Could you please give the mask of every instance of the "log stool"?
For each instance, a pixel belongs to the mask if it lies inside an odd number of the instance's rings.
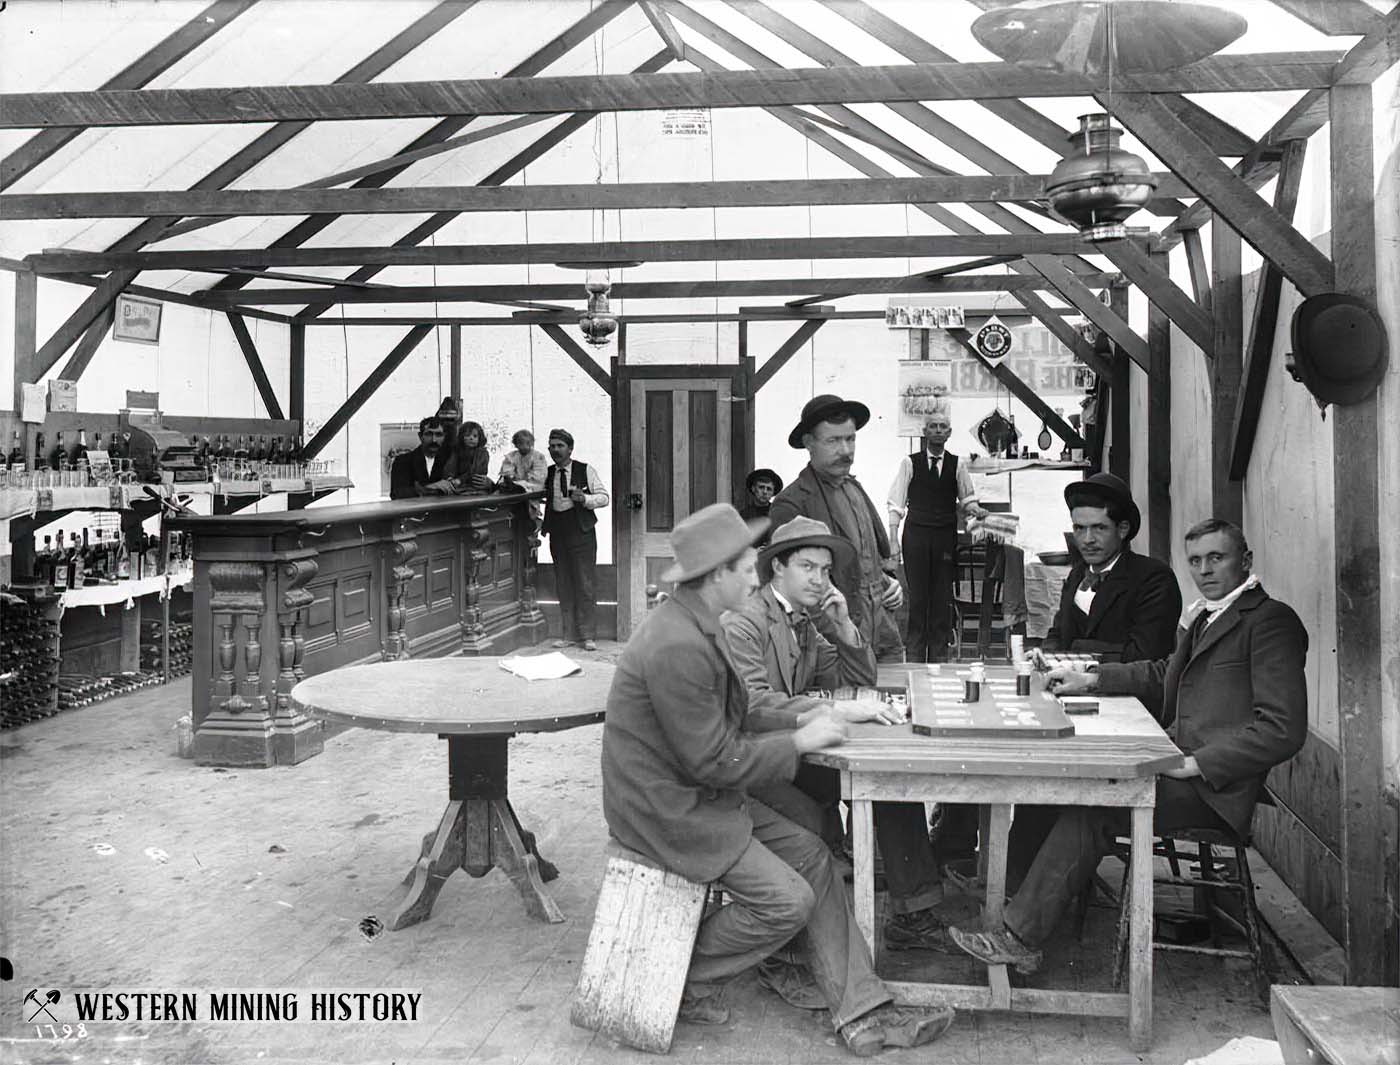
[[[610,840],[606,849],[607,865],[571,1011],[571,1022],[647,1052],[666,1053],[670,1047],[694,943],[706,904],[707,886],[667,871],[646,857]]]
[[[1152,947],[1157,950],[1171,950],[1222,957],[1242,957],[1251,959],[1257,989],[1264,1002],[1268,999],[1270,980],[1264,958],[1259,916],[1246,851],[1249,842],[1226,829],[1178,829],[1169,837],[1158,837],[1153,853],[1167,859],[1172,875],[1154,877],[1154,883],[1189,886],[1203,895],[1204,914],[1210,922],[1211,946],[1165,942],[1153,938]],[[1128,925],[1126,908],[1121,908],[1119,918],[1115,952],[1114,986],[1120,986],[1125,966]],[[1198,875],[1183,875],[1180,867],[1184,856],[1175,851],[1175,839],[1197,844]],[[1215,893],[1221,891],[1239,894],[1242,904],[1242,921],[1216,903]],[[1221,947],[1220,937],[1221,925],[1227,925],[1245,938],[1247,946],[1240,948]],[[1233,858],[1216,857],[1213,848],[1233,850]],[[1129,868],[1125,858],[1124,881],[1126,887]]]

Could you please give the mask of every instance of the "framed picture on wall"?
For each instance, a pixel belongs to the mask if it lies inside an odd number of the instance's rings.
[[[156,345],[159,340],[163,305],[159,302],[121,294],[115,301],[112,334],[114,340]]]

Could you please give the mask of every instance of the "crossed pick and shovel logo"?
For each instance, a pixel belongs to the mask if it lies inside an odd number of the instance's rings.
[[[22,1003],[27,1010],[31,1003],[36,1007],[26,1020],[32,1023],[41,1013],[47,1016],[50,1021],[57,1022],[49,1007],[58,1003],[61,998],[61,992],[55,988],[42,993],[37,988],[29,991]]]

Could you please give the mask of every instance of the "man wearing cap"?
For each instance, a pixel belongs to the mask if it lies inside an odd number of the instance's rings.
[[[451,495],[454,489],[449,476],[450,453],[444,448],[445,430],[441,421],[436,415],[420,419],[418,434],[420,442],[418,447],[395,456],[391,465],[390,478],[390,498],[395,500],[433,495]]]
[[[1046,651],[1096,654],[1108,661],[1130,662],[1163,658],[1171,652],[1182,604],[1179,588],[1171,568],[1161,561],[1133,552],[1129,543],[1141,526],[1141,515],[1125,482],[1110,473],[1097,473],[1084,480],[1067,485],[1063,492],[1070,511],[1074,540],[1082,559],[1076,562],[1064,584],[1058,614],[1041,648]]]
[[[868,422],[871,413],[864,404],[827,393],[809,400],[788,439],[791,448],[808,450],[809,461],[792,484],[775,496],[770,513],[774,525],[781,525],[800,515],[817,520],[851,543],[855,550],[849,562],[837,561],[831,579],[844,595],[853,622],[881,660],[901,661],[904,654],[891,613],[903,603],[903,587],[885,568],[892,568],[890,543],[883,520],[866,492],[850,473],[855,453],[856,432]]]
[[[1295,755],[1307,736],[1306,630],[1293,609],[1266,594],[1251,571],[1252,556],[1241,529],[1223,519],[1206,519],[1185,534],[1186,560],[1202,597],[1190,606],[1171,655],[1154,660],[1102,664],[1096,673],[1057,669],[1048,673],[1047,688],[1058,693],[1093,692],[1134,695],[1146,704],[1184,755],[1181,765],[1158,778],[1152,825],[1158,835],[1188,828],[1212,828],[1248,839],[1254,809],[1269,769]],[[952,938],[967,952],[990,964],[1011,964],[1027,972],[1040,964],[1040,949],[1072,898],[1087,888],[1100,861],[1127,827],[1127,810],[1070,806],[1061,810],[1019,889],[1005,910],[1004,928],[985,931],[951,929]]]
[[[610,833],[618,842],[691,881],[720,884],[731,901],[705,917],[696,936],[680,1012],[681,1021],[721,1024],[729,1017],[718,996],[724,984],[762,960],[804,928],[813,975],[842,1039],[857,1055],[871,1055],[887,1045],[912,1046],[931,1041],[951,1024],[952,1010],[895,1008],[855,924],[841,879],[822,840],[749,795],[753,789],[793,778],[803,754],[841,743],[846,727],[824,714],[795,729],[756,735],[743,731],[747,697],[721,634],[719,615],[743,604],[756,587],[754,543],[767,523],[746,523],[731,505],[717,502],[688,516],[671,533],[675,562],[661,577],[678,583],[674,594],[655,609],[633,636],[618,661],[607,705],[602,748],[603,806]]]
[[[746,478],[746,490],[748,498],[740,509],[741,516],[748,520],[763,518],[769,518],[772,501],[775,495],[782,490],[784,482],[774,470],[766,468],[758,468],[749,473]]]
[[[944,449],[951,434],[951,418],[946,410],[938,410],[924,418],[922,449],[902,459],[887,497],[890,539],[899,542],[909,588],[909,610],[906,658],[907,662],[946,661],[951,627],[952,589],[956,574],[957,535],[960,519],[984,517],[986,512],[980,507],[970,473],[958,456]]]
[[[755,733],[797,728],[823,713],[845,722],[903,723],[903,717],[882,701],[830,700],[807,694],[814,689],[875,685],[876,657],[850,619],[844,597],[829,578],[836,560],[846,561],[853,550],[848,540],[831,535],[824,523],[799,516],[779,527],[758,555],[759,593],[721,619],[729,649],[749,695],[745,729]],[[942,897],[942,888],[924,824],[922,803],[878,803],[875,808],[875,828],[890,894],[889,916],[883,933],[888,949],[949,949],[946,927],[931,910]],[[792,785],[784,781],[755,792],[756,796],[834,845],[842,839],[839,773],[826,767],[803,765]],[[781,986],[791,979],[770,969],[760,971],[760,978]]]
[[[567,430],[557,428],[550,430],[548,448],[552,461],[545,478],[546,494],[542,532],[549,537],[562,620],[562,635],[553,645],[561,648],[577,642],[587,651],[596,650],[596,587],[595,580],[597,549],[595,510],[608,506],[609,496],[596,468],[572,458],[574,439]]]

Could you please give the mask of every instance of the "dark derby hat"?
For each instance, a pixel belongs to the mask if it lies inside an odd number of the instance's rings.
[[[1323,404],[1351,405],[1362,401],[1374,392],[1384,375],[1388,364],[1387,334],[1379,315],[1369,304],[1359,298],[1339,293],[1322,293],[1304,299],[1295,311],[1291,322],[1292,359],[1289,371]]]
[[[857,431],[869,421],[870,409],[859,401],[845,400],[835,394],[823,394],[813,398],[803,407],[800,420],[787,439],[791,448],[798,449],[803,448],[802,436],[811,431],[818,422],[840,420],[848,417],[853,418]]]
[[[780,492],[784,486],[784,481],[774,470],[767,468],[757,468],[747,475],[745,483],[746,490],[751,491],[758,480],[762,479],[770,481],[775,485],[775,492]]]
[[[1065,486],[1064,495],[1068,507],[1087,506],[1102,507],[1114,502],[1126,510],[1129,529],[1125,539],[1131,540],[1139,531],[1141,523],[1140,510],[1132,498],[1130,488],[1121,478],[1109,473],[1096,473],[1083,480]]]

